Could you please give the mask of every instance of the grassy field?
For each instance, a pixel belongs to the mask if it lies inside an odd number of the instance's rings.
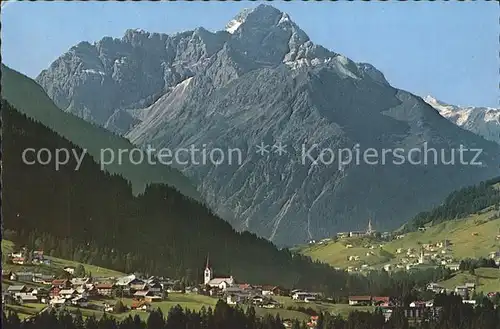
[[[350,312],[355,311],[368,311],[373,312],[375,309],[375,307],[369,306],[353,306],[346,304],[335,304],[324,302],[319,302],[311,303],[300,301],[293,300],[289,297],[284,297],[274,296],[273,298],[283,304],[284,308],[291,307],[297,308],[300,307],[306,308],[310,308],[318,312],[329,313],[335,315],[347,316]]]
[[[94,277],[98,276],[115,277],[123,276],[125,274],[116,271],[101,267],[72,261],[48,256],[44,257],[51,261],[50,265],[21,265],[7,264],[7,255],[14,251],[15,247],[13,241],[2,240],[1,244],[2,248],[2,269],[15,272],[26,271],[31,271],[49,274],[57,274],[66,267],[77,267],[80,263],[84,266],[86,272],[91,272]]]
[[[8,311],[12,311],[17,313],[20,319],[24,319],[28,317],[36,314],[42,310],[46,305],[42,304],[36,304],[26,303],[28,304],[18,305],[5,305],[5,310]]]
[[[458,285],[463,285],[466,283],[476,283],[476,291],[485,293],[494,292],[500,291],[500,269],[488,268],[480,268],[476,269],[474,275],[473,275],[468,272],[461,272],[457,273],[451,278],[447,280],[439,283],[445,288],[448,289],[454,289]]]
[[[167,300],[159,302],[155,302],[151,305],[155,308],[160,308],[164,314],[168,314],[169,310],[173,307],[180,304],[183,308],[198,311],[204,306],[208,308],[210,305],[213,309],[217,303],[217,299],[202,295],[194,294],[170,293]],[[133,300],[129,298],[124,298],[122,302],[129,307],[133,302]]]
[[[349,266],[356,266],[358,267],[364,264],[371,266],[375,266],[391,260],[392,255],[386,255],[379,246],[382,243],[368,239],[349,238],[335,242],[329,242],[324,244],[308,246],[299,251],[303,254],[309,256],[313,259],[322,261],[336,267],[346,268]],[[349,256],[359,256],[359,261],[348,261]],[[364,246],[369,245],[374,247],[373,249],[367,248]],[[350,244],[352,247],[348,248],[346,247]]]
[[[311,308],[318,312],[327,312],[337,315],[346,316],[351,312],[356,310],[361,311],[374,311],[375,307],[365,306],[350,306],[346,304],[314,303],[307,303],[293,300],[288,297],[273,297],[285,306],[281,309],[275,309],[255,308],[257,316],[264,316],[268,314],[275,316],[279,314],[282,319],[297,319],[300,321],[309,321],[310,315],[294,309],[290,310],[285,308],[290,307],[297,307]],[[170,293],[167,300],[153,303],[152,306],[155,309],[160,308],[165,317],[173,306],[179,305],[184,309],[199,311],[203,306],[207,308],[210,307],[214,308],[218,299],[202,295],[192,294]],[[142,311],[137,311],[134,310],[119,314],[107,313],[109,315],[115,317],[119,320],[123,320],[130,315],[133,317],[137,314],[141,319],[146,320],[149,313]],[[80,311],[84,318],[91,316],[99,318],[104,314],[102,311],[71,307],[66,307],[66,309],[72,312]],[[27,308],[20,306],[13,306],[13,308],[25,317],[34,314],[42,308],[39,303],[38,308]],[[130,306],[134,301],[130,298],[123,298],[122,300],[125,305]],[[117,301],[113,300],[106,301],[112,305]],[[248,306],[242,306],[244,309]]]
[[[500,228],[500,219],[488,220],[493,215],[493,211],[488,211],[479,215],[473,215],[461,220],[450,221],[429,227],[423,232],[414,232],[406,234],[404,238],[386,243],[363,239],[344,239],[323,244],[310,245],[299,248],[299,252],[303,254],[336,267],[360,266],[362,264],[379,267],[385,264],[398,262],[403,255],[396,255],[397,248],[407,249],[412,248],[419,249],[421,244],[434,243],[447,239],[451,241],[451,254],[455,259],[487,257],[490,252],[500,249],[500,241],[495,240]],[[359,256],[359,261],[348,261],[348,256]],[[365,248],[367,244],[374,245],[374,249]],[[372,252],[376,255],[367,256],[367,252]],[[346,248],[346,244],[351,244],[353,248]],[[378,246],[383,243],[382,249]]]

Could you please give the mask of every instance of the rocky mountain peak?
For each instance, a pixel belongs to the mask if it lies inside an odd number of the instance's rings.
[[[484,107],[462,106],[448,104],[435,98],[435,97],[428,95],[422,99],[428,104],[438,111],[440,115],[444,117],[459,126],[476,134],[481,136],[486,139],[500,144],[500,109]]]
[[[139,30],[128,30],[122,39],[103,39],[100,46],[83,44],[80,52],[64,54],[36,79],[61,108],[122,134],[136,144],[176,149],[190,143],[198,145],[214,145],[222,149],[240,148],[246,155],[239,165],[179,165],[185,174],[195,181],[204,197],[216,212],[239,229],[249,230],[283,245],[351,229],[366,221],[368,210],[385,221],[381,229],[392,229],[417,213],[433,205],[452,190],[490,177],[496,174],[498,146],[459,128],[441,117],[419,98],[390,86],[382,73],[369,64],[354,62],[348,58],[313,43],[288,15],[270,6],[262,5],[243,11],[227,24],[226,30],[213,33],[201,28],[171,35],[150,33]],[[408,150],[421,147],[425,141],[437,149],[458,148],[459,143],[484,148],[484,167],[435,166],[389,164],[385,167],[365,164],[338,167],[335,163],[315,164],[308,158],[301,162],[300,149],[316,144],[333,152],[358,144],[365,148]],[[255,152],[255,146],[265,142],[271,147],[277,141],[289,146],[289,156],[263,158]]]

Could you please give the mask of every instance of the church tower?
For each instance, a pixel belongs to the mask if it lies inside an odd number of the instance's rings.
[[[204,284],[206,285],[213,277],[213,272],[211,268],[210,267],[209,261],[209,257],[207,254],[206,268],[205,266],[204,275]]]
[[[369,218],[368,227],[366,233],[366,235],[373,235],[374,231],[372,226],[372,222],[371,218]]]

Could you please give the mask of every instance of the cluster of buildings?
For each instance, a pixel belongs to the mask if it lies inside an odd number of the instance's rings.
[[[28,252],[26,248],[24,248],[17,252],[13,252],[7,255],[9,260],[12,264],[21,265],[42,265],[40,264],[50,265],[50,261],[44,257],[44,253],[40,250],[36,250],[31,252],[32,253]]]
[[[459,264],[452,255],[451,244],[450,240],[445,240],[435,243],[422,244],[419,251],[414,248],[398,248],[395,253],[402,256],[397,264],[384,266],[384,270],[388,271],[395,269],[393,268],[407,270],[421,266],[444,266],[453,271],[459,270]]]
[[[373,306],[388,307],[392,305],[390,297],[368,296],[350,296],[348,300],[350,306]]]
[[[71,305],[81,307],[88,307],[90,302],[113,297],[119,298],[127,297],[132,298],[136,301],[141,301],[145,303],[151,303],[162,300],[168,296],[168,291],[172,290],[176,282],[169,279],[158,278],[154,277],[146,278],[140,278],[135,275],[131,275],[119,278],[109,277],[74,277],[70,279],[55,279],[53,275],[49,275],[30,272],[14,272],[2,270],[2,278],[19,282],[9,286],[3,293],[3,300],[12,303],[41,303],[50,305],[55,307],[65,305]],[[44,286],[33,286],[31,283],[38,283]]]
[[[381,309],[386,321],[389,320],[395,308],[398,307],[397,303],[389,297],[367,296],[349,296],[349,305],[358,306],[377,306]],[[409,306],[404,309],[405,317],[411,322],[421,322],[425,315],[438,316],[441,307],[434,307],[433,299],[429,301],[413,301]]]
[[[359,237],[367,237],[374,236],[377,232],[378,231],[374,230],[372,224],[371,219],[369,219],[368,226],[366,230],[364,231],[357,231],[341,232],[337,233],[337,238],[342,239],[346,238]],[[383,234],[382,232],[383,237],[381,238],[387,238],[390,234],[390,232],[384,232]]]
[[[260,285],[251,285],[247,283],[243,283],[237,284],[232,276],[224,277],[214,277],[214,273],[207,257],[207,261],[204,273],[204,292],[211,296],[222,298],[230,305],[245,304],[251,304],[258,307],[269,308],[279,308],[283,306],[272,297],[274,296],[279,296],[288,295],[289,291],[278,286]]]

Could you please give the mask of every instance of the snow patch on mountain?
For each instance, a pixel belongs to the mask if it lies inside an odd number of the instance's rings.
[[[424,97],[424,101],[437,110],[441,115],[457,125],[476,134],[481,136],[486,139],[500,144],[500,109],[488,107],[475,107],[469,106],[465,107],[448,104],[438,100],[430,95]]]
[[[93,74],[103,75],[104,77],[105,73],[101,71],[97,71],[93,69],[84,69],[83,72]]]
[[[230,21],[226,27],[226,31],[232,34],[241,26],[242,22],[238,21],[233,19],[233,20]]]

